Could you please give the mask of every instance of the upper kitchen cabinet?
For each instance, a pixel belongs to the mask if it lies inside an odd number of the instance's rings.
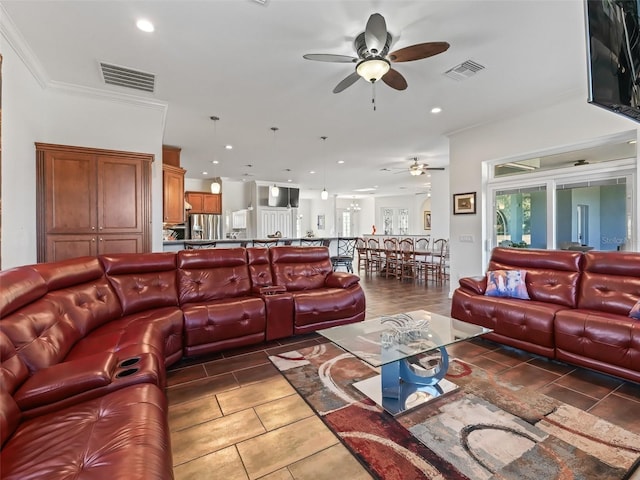
[[[128,252],[137,253],[150,251],[150,216],[151,204],[150,183],[153,155],[37,143],[36,148],[37,174],[37,192],[38,262],[58,261],[78,256]]]
[[[202,213],[209,214],[221,214],[222,211],[221,206],[221,194],[215,194],[204,192],[186,192],[186,200],[192,207],[189,213],[198,214]]]
[[[186,170],[180,168],[180,147],[163,146],[163,223],[178,224],[184,223],[184,179]]]

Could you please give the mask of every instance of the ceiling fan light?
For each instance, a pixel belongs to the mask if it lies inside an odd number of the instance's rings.
[[[370,82],[373,83],[381,79],[390,69],[390,64],[387,60],[380,58],[375,58],[371,59],[365,60],[357,64],[356,71],[361,77]]]
[[[221,191],[221,184],[216,180],[211,183],[211,193],[214,194],[219,194]]]
[[[423,173],[421,168],[411,168],[410,171],[410,175],[415,176],[419,176]]]
[[[271,194],[274,198],[275,197],[279,196],[279,188],[278,186],[274,184],[271,188]]]
[[[324,188],[320,195],[322,200],[327,200],[329,195],[327,190],[325,189]]]

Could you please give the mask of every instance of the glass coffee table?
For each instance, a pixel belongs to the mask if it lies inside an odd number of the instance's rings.
[[[385,316],[372,320],[329,328],[316,332],[373,367],[380,367],[380,374],[352,385],[359,390],[391,414],[398,415],[426,402],[457,389],[456,385],[444,378],[448,370],[449,360],[446,346],[491,332],[492,330],[445,316],[421,310],[395,315]]]

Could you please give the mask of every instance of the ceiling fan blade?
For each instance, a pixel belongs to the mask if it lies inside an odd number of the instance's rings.
[[[367,48],[372,55],[377,55],[384,49],[387,39],[387,29],[384,17],[378,13],[374,13],[369,18],[365,30],[365,41]]]
[[[397,90],[405,90],[408,86],[406,81],[404,77],[397,71],[392,68],[381,78],[388,86]]]
[[[429,170],[429,171],[433,170],[434,171],[443,171],[446,169],[443,167],[424,167],[423,170],[425,171]]]
[[[333,93],[339,93],[347,88],[353,84],[361,78],[357,72],[353,72],[336,85],[337,86],[333,89]]]
[[[327,54],[306,54],[302,57],[309,60],[318,61],[328,62],[343,63],[354,63],[359,60],[355,57],[343,55]]]
[[[389,59],[393,62],[404,62],[418,60],[430,57],[441,53],[447,50],[451,46],[446,42],[427,42],[406,47],[395,51],[389,54]]]

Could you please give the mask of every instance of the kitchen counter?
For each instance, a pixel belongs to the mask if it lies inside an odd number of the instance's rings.
[[[163,241],[163,251],[177,251],[185,249],[185,242],[193,244],[202,244],[215,243],[215,248],[227,248],[252,246],[254,241],[269,241],[278,240],[278,245],[300,245],[301,238],[280,238],[276,239],[272,238],[260,239],[229,239],[228,238],[215,240],[179,240]],[[312,240],[322,240],[329,244],[330,251],[334,254],[337,249],[337,237],[313,237]]]

